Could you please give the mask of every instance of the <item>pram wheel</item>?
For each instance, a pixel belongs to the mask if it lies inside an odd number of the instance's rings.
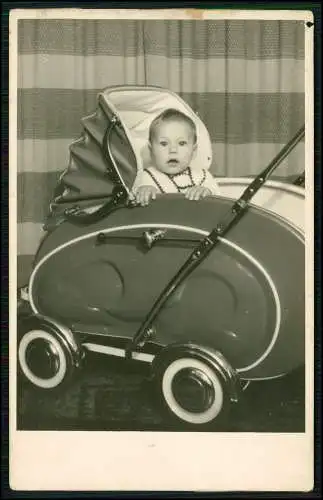
[[[74,371],[80,364],[82,357],[81,351],[71,337],[69,330],[64,331],[64,328],[52,323],[49,320],[30,317],[20,322],[18,345],[18,364],[20,372],[29,383],[40,389],[55,389],[64,385],[69,380]]]
[[[162,406],[168,415],[175,421],[190,427],[202,429],[213,427],[221,423],[227,414],[232,401],[237,401],[239,388],[234,371],[220,353],[212,352],[197,346],[172,346],[163,351],[153,367],[153,378],[159,395],[162,401]]]

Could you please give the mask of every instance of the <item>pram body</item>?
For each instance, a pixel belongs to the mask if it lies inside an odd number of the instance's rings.
[[[127,86],[106,89],[99,95],[98,108],[94,114],[84,119],[84,135],[71,145],[71,164],[62,175],[47,223],[47,231],[36,255],[28,288],[30,313],[20,320],[18,348],[19,366],[27,379],[41,389],[55,389],[80,365],[85,352],[89,350],[151,363],[151,377],[169,414],[183,423],[198,427],[208,426],[219,420],[231,403],[239,400],[243,382],[281,377],[305,364],[305,281],[304,188],[268,180],[259,190],[243,215],[201,258],[202,244],[231,211],[232,206],[253,179],[219,179],[221,195],[208,197],[198,202],[189,201],[179,194],[160,195],[147,207],[135,206],[128,197],[140,168],[145,168],[148,123],[166,106],[179,108],[193,116],[198,126],[200,146],[196,161],[209,166],[212,161],[211,142],[203,123],[179,97],[165,89]],[[179,279],[178,273],[193,255],[197,263]]]

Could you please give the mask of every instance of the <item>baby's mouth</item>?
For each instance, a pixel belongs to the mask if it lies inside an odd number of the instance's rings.
[[[176,159],[169,159],[167,163],[170,165],[178,165],[179,163],[180,162]]]

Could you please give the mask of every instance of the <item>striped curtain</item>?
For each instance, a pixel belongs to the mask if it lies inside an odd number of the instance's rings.
[[[204,20],[68,20],[25,19],[18,22],[18,286],[25,284],[30,274],[32,259],[42,234],[41,229],[58,177],[68,164],[68,145],[81,134],[81,118],[95,110],[97,93],[105,87],[126,84],[155,85],[165,87],[177,93],[197,112],[208,128],[213,143],[214,163],[211,170],[215,176],[244,176],[258,173],[304,123],[304,25],[303,21]],[[304,171],[304,143],[300,143],[278,169],[276,175],[285,177]]]

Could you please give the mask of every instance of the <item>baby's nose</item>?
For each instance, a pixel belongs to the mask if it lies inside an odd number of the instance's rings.
[[[169,146],[169,150],[172,154],[173,153],[177,152],[177,145],[175,144],[170,144]]]

